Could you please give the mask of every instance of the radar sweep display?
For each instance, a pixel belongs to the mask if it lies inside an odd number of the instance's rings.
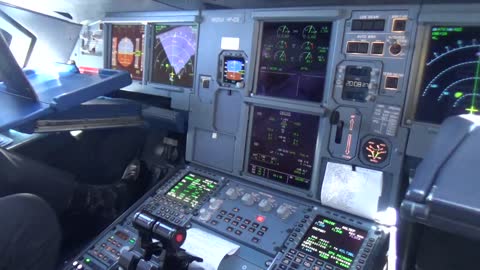
[[[194,79],[195,60],[197,47],[198,26],[194,25],[168,25],[158,24],[154,26],[154,35],[153,62],[152,67],[151,82],[161,84],[182,87],[192,87]]]

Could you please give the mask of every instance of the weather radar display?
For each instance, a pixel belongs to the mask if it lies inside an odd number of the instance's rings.
[[[151,82],[156,83],[174,86],[185,87],[193,87],[195,61],[197,45],[197,26],[191,25],[154,25],[154,31],[155,41],[153,51],[153,65],[151,77]]]
[[[453,115],[464,114],[480,114],[480,27],[462,26],[432,26],[427,51],[422,82],[415,117],[417,121],[439,124],[446,118]]]

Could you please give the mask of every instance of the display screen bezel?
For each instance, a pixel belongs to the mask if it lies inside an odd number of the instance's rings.
[[[361,234],[364,238],[358,247],[354,255],[356,255],[352,259],[352,264],[349,266],[352,267],[355,260],[360,253],[364,244],[367,239],[369,234],[368,230],[366,230],[357,226],[350,225],[346,223],[339,221],[322,214],[317,214],[310,225],[305,232],[305,233],[301,238],[296,247],[296,249],[318,259],[326,262],[331,264],[335,264],[332,261],[325,259],[319,257],[314,254],[311,254],[301,249],[302,244],[304,243],[309,235],[308,233],[311,231],[317,220],[323,220],[327,219],[336,223],[336,225],[341,225],[356,230],[357,234]],[[340,269],[349,269],[343,266],[334,265]],[[327,235],[326,233],[323,235]]]
[[[190,172],[190,171],[182,175],[173,185],[169,186],[169,188],[164,192],[165,197],[180,203],[189,206],[187,207],[195,208],[202,205],[202,201],[206,198],[208,197],[209,193],[205,193],[202,197],[202,198],[198,200],[195,206],[193,206],[187,202],[184,201],[174,197],[169,196],[168,193],[174,189],[179,183],[181,181],[187,176],[191,174],[193,174],[197,177],[201,177],[216,183],[215,189],[211,192],[214,192],[219,187],[220,183],[219,181],[214,179],[210,177],[207,177],[201,174],[199,174],[195,172]]]
[[[437,27],[476,27],[480,29],[480,24],[474,24],[458,22],[449,22],[447,23],[438,21],[440,22],[431,22],[422,24],[420,29],[424,31],[419,31],[419,35],[417,35],[417,39],[421,39],[422,43],[421,49],[415,52],[415,55],[418,60],[417,70],[412,69],[412,75],[411,80],[414,81],[414,89],[416,90],[409,93],[408,103],[409,111],[406,115],[405,121],[408,125],[414,123],[427,126],[439,127],[441,124],[431,121],[421,120],[417,118],[417,114],[419,107],[420,100],[426,74],[426,63],[428,59],[431,47],[431,42],[432,28]],[[447,118],[455,115],[445,117]]]
[[[246,136],[245,154],[243,158],[243,174],[250,180],[257,182],[261,182],[272,185],[278,187],[278,186],[292,190],[299,191],[303,193],[308,192],[313,188],[314,188],[316,184],[314,180],[317,178],[319,167],[319,149],[321,145],[320,138],[320,134],[322,130],[322,115],[312,112],[301,111],[293,108],[287,108],[271,105],[257,104],[253,104],[249,107],[248,122],[248,126]],[[316,132],[315,147],[313,159],[312,175],[309,183],[308,187],[304,188],[294,186],[267,178],[261,177],[257,175],[250,173],[249,168],[249,162],[251,150],[251,144],[252,138],[253,126],[254,108],[258,107],[283,111],[288,111],[296,113],[306,114],[316,116],[318,116],[319,120],[318,130]]]
[[[185,89],[193,89],[195,85],[196,81],[197,68],[198,60],[199,44],[200,28],[200,24],[193,22],[185,22],[187,23],[179,22],[151,22],[147,24],[149,28],[148,33],[149,38],[148,45],[148,57],[145,61],[148,65],[148,71],[145,75],[146,84],[156,88],[160,88],[168,90],[173,90],[182,91]],[[197,35],[196,33],[196,38],[195,59],[193,65],[193,77],[192,86],[182,86],[165,84],[153,81],[152,78],[154,70],[153,60],[154,56],[155,36],[155,25],[178,26],[192,26],[196,27]]]
[[[114,26],[144,26],[144,38],[142,44],[142,52],[141,60],[143,64],[143,67],[141,79],[135,79],[132,75],[132,80],[139,82],[143,81],[145,77],[145,73],[148,69],[148,65],[146,62],[147,49],[148,29],[146,25],[139,22],[131,22],[113,22],[105,23],[108,24],[108,42],[105,42],[105,45],[108,46],[106,51],[106,56],[108,56],[104,58],[108,61],[105,66],[112,68],[113,50],[112,43],[113,45],[113,30]],[[125,69],[120,69],[123,70]]]
[[[259,21],[258,28],[257,43],[255,48],[256,50],[254,74],[253,85],[251,92],[257,98],[275,100],[292,100],[297,103],[305,103],[320,104],[325,103],[329,95],[330,90],[329,87],[331,85],[330,78],[331,71],[334,67],[334,54],[337,49],[333,47],[336,41],[335,31],[338,31],[336,21],[329,18],[303,19],[301,17],[295,20],[263,20]],[[299,98],[292,99],[283,97],[263,95],[258,95],[257,91],[261,60],[261,54],[263,42],[262,42],[264,26],[264,23],[309,23],[307,22],[316,23],[331,23],[330,30],[329,50],[327,56],[327,60],[325,64],[326,69],[325,76],[326,76],[323,87],[323,95],[320,101],[314,101],[303,99],[297,99]]]
[[[407,126],[412,126],[430,128],[438,129],[442,125],[433,122],[421,121],[416,119],[416,115],[418,108],[419,99],[425,73],[425,65],[427,61],[430,44],[430,38],[433,27],[441,25],[441,26],[462,27],[480,27],[480,23],[452,22],[453,21],[446,22],[438,20],[420,23],[419,25],[417,34],[415,38],[419,40],[417,48],[414,53],[413,61],[411,67],[417,67],[410,70],[410,78],[407,89],[414,90],[407,92],[406,112],[403,118],[403,123]]]

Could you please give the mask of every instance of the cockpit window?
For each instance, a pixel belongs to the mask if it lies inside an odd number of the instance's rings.
[[[36,41],[36,37],[29,31],[24,27],[12,18],[0,10],[0,33],[6,41],[10,48],[19,66],[24,67],[27,65],[29,59],[34,47]]]

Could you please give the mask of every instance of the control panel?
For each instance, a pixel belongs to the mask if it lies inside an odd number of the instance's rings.
[[[146,210],[174,223],[189,228],[193,227],[215,233],[240,245],[256,257],[270,257],[268,267],[278,267],[302,265],[308,269],[309,262],[312,267],[316,265],[326,267],[313,269],[328,269],[329,265],[340,263],[344,265],[366,265],[370,260],[369,254],[380,247],[379,242],[386,236],[375,229],[373,223],[324,208],[319,208],[301,199],[295,199],[278,192],[274,192],[238,179],[219,175],[211,171],[189,166],[179,171],[163,185],[155,190],[152,194],[128,211],[105,231],[99,237],[68,265],[65,269],[87,270],[114,269],[122,251],[132,249],[138,239],[138,232],[132,225],[133,216],[139,211]],[[342,254],[332,255],[327,251],[316,257],[315,252],[320,252],[314,247],[322,241],[330,241],[345,249]],[[357,249],[340,246],[345,241],[338,238],[336,234],[354,234],[356,229],[359,235],[354,235]],[[322,233],[312,227],[332,226]],[[328,224],[326,220],[319,220],[319,214],[332,218]],[[301,260],[290,259],[293,253],[303,256]],[[238,269],[228,263],[222,269]],[[333,257],[322,263],[321,259],[326,255]],[[318,234],[323,234],[323,240],[316,239]],[[336,224],[334,220],[341,220],[345,223]],[[252,265],[258,265],[254,260]],[[330,249],[337,250],[335,246]]]
[[[288,199],[282,196],[269,192],[268,193],[255,187],[233,182],[229,182],[219,193],[215,198],[212,198],[208,204],[200,210],[200,215],[193,219],[204,224],[213,230],[229,235],[231,237],[248,245],[252,245],[273,256],[280,250],[284,239],[288,236],[288,232],[303,215],[309,212],[311,207]]]
[[[385,245],[384,236],[384,232],[379,228],[372,228],[370,224],[361,222],[361,221],[339,215],[328,210],[315,208],[309,213],[304,216],[291,233],[286,241],[285,248],[282,252],[281,259],[276,261],[278,263],[273,269],[279,269],[283,270],[291,268],[296,269],[330,270],[359,269],[368,269],[373,265],[380,246]]]

